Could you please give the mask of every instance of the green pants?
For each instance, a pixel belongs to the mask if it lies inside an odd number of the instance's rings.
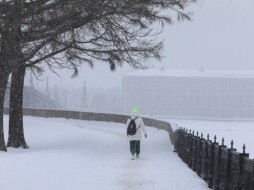
[[[139,141],[133,140],[135,141],[130,141],[130,151],[133,156],[134,154],[139,155],[140,151],[140,141]]]

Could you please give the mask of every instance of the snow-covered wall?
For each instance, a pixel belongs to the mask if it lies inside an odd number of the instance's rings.
[[[91,121],[98,121],[111,122],[122,123],[126,124],[127,120],[129,117],[129,115],[112,114],[108,113],[83,112],[76,111],[60,110],[39,109],[27,108],[23,108],[23,115],[38,117],[57,118],[75,119]],[[147,118],[143,117],[144,123],[146,126],[155,127],[158,129],[162,129],[167,131],[171,140],[171,143],[174,144],[175,140],[175,135],[174,131],[172,129],[171,124],[166,121],[156,120],[158,119]],[[9,108],[5,107],[4,110],[4,114],[9,114]]]
[[[137,107],[141,115],[158,116],[165,116],[171,118],[182,118],[227,119],[254,119],[254,77],[248,76],[235,76],[205,75],[160,75],[128,74],[123,77],[123,103],[125,113],[130,113],[131,107]]]

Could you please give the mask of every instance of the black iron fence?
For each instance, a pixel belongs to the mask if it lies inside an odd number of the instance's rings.
[[[233,141],[231,141],[231,147],[224,146],[224,139],[222,139],[221,146],[216,140],[216,135],[213,141],[209,139],[209,134],[205,140],[202,134],[195,133],[183,128],[180,128],[175,131],[175,143],[174,147],[180,158],[194,171],[204,180],[208,183],[208,187],[215,190],[254,190],[254,160],[249,158],[249,154],[245,152],[245,146],[244,144],[242,153],[237,152],[237,150],[233,146]]]

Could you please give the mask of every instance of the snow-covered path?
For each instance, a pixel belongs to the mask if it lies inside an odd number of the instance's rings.
[[[180,160],[176,153],[174,153],[167,132],[149,127],[148,130],[148,138],[143,140],[141,144],[141,158],[138,160],[131,160],[130,157],[128,140],[125,136],[125,125],[114,123],[73,120],[26,117],[24,118],[26,139],[30,149],[26,150],[9,148],[7,153],[0,152],[0,169],[1,189],[6,190],[85,190],[97,190],[101,189],[106,190],[189,190],[203,190],[208,189],[206,183],[202,180]],[[8,118],[5,117],[5,136],[7,139],[7,127]]]

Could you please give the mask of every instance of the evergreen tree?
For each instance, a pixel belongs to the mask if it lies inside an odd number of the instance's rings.
[[[21,133],[13,134],[12,133],[23,131],[22,117],[22,106],[23,92],[22,94],[23,86],[19,87],[24,83],[25,67],[33,67],[39,72],[44,71],[40,62],[46,62],[53,72],[55,67],[74,69],[73,76],[78,75],[78,66],[84,63],[88,64],[92,67],[96,62],[103,62],[109,65],[110,70],[114,70],[118,67],[127,64],[135,68],[146,68],[146,60],[152,58],[161,59],[162,42],[156,40],[156,36],[161,32],[157,29],[153,29],[154,23],[172,23],[170,15],[162,15],[162,12],[176,13],[180,20],[190,19],[188,15],[182,12],[186,6],[196,0],[116,0],[112,1],[106,0],[34,0],[30,1],[22,0],[0,0],[0,112],[0,150],[6,150],[4,142],[3,127],[3,106],[4,96],[8,77],[12,72],[12,86],[11,100],[10,109],[10,120],[16,121],[10,123],[12,129],[8,135],[18,137]],[[21,92],[18,96],[14,93]],[[15,144],[10,141],[10,145]]]

